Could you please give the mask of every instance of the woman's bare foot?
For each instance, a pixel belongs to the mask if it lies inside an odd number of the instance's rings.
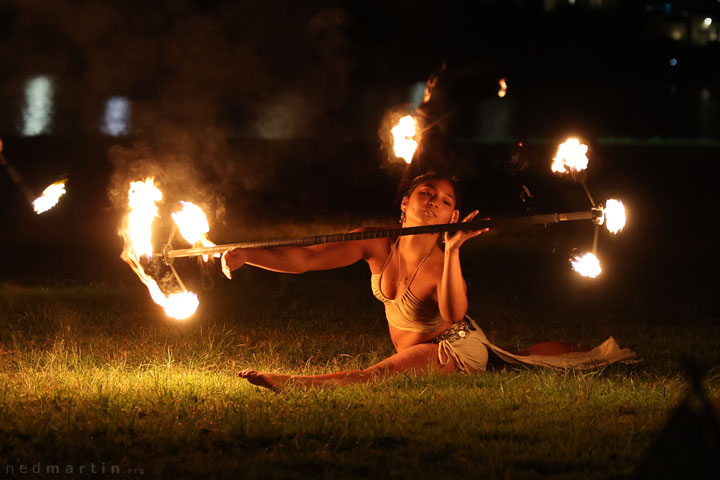
[[[287,383],[291,376],[290,375],[265,372],[259,372],[251,369],[247,369],[238,373],[239,377],[247,379],[251,384],[270,389],[278,392]]]

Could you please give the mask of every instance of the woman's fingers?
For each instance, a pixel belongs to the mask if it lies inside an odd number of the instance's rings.
[[[489,231],[489,227],[488,227],[481,229],[468,232],[470,236],[469,238],[471,238],[479,235],[483,233],[485,233]]]
[[[465,241],[481,234],[489,231],[489,226],[481,229],[469,231],[458,231],[452,234],[446,231],[445,236],[446,246],[450,243],[457,247],[461,246]],[[462,221],[464,223],[475,220],[479,212],[478,210],[474,210],[465,217]],[[478,220],[490,220],[489,216]]]
[[[463,222],[468,222],[472,220],[479,212],[478,210],[474,210],[474,211],[467,215],[462,221]]]
[[[233,271],[241,267],[245,262],[244,258],[241,259],[242,253],[241,249],[235,249],[224,252],[221,259],[222,272],[228,279],[232,279],[232,271]]]
[[[227,252],[224,252],[221,258],[221,266],[223,274],[229,279],[232,279],[232,271],[228,264],[227,259],[227,258],[229,251],[225,251]]]

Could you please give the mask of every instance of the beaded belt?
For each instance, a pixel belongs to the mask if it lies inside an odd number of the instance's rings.
[[[430,341],[432,343],[438,344],[445,340],[452,342],[463,338],[471,332],[469,331],[476,331],[476,329],[466,316],[463,320],[454,324],[447,330]]]

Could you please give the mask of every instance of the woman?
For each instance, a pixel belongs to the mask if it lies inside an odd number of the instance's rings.
[[[269,249],[237,249],[226,252],[222,257],[223,272],[231,279],[231,272],[246,264],[278,272],[291,273],[340,268],[364,259],[370,267],[372,292],[384,304],[391,338],[398,353],[364,370],[346,371],[322,375],[290,375],[250,370],[240,372],[240,376],[257,385],[274,389],[293,383],[305,386],[344,385],[407,372],[418,374],[432,370],[451,375],[457,371],[472,372],[486,370],[489,348],[508,362],[551,366],[584,368],[633,357],[632,352],[618,349],[612,338],[591,352],[573,352],[570,346],[554,342],[537,345],[520,354],[513,354],[490,343],[475,322],[466,315],[468,305],[465,282],[462,275],[460,260],[460,247],[469,239],[486,232],[487,228],[478,231],[444,233],[444,250],[438,246],[439,234],[427,234],[323,244],[309,247],[289,247]],[[415,178],[401,202],[401,222],[403,227],[409,227],[458,222],[459,216],[457,192],[453,180],[442,175],[430,173]],[[464,222],[470,221],[479,213],[475,210],[464,218]],[[603,346],[613,352],[594,352]]]

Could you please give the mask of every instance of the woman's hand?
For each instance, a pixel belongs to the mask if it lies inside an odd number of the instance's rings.
[[[489,228],[483,228],[483,229],[471,231],[458,231],[452,234],[449,232],[445,232],[445,251],[451,251],[459,249],[462,244],[467,240],[486,232],[489,231]],[[462,222],[468,222],[474,219],[480,211],[475,210],[465,217]],[[489,220],[489,218],[484,218],[483,220]]]
[[[247,262],[247,258],[243,248],[236,248],[231,250],[226,251],[222,256],[221,262],[223,274],[229,279],[232,279],[232,274],[231,272],[241,267]]]

